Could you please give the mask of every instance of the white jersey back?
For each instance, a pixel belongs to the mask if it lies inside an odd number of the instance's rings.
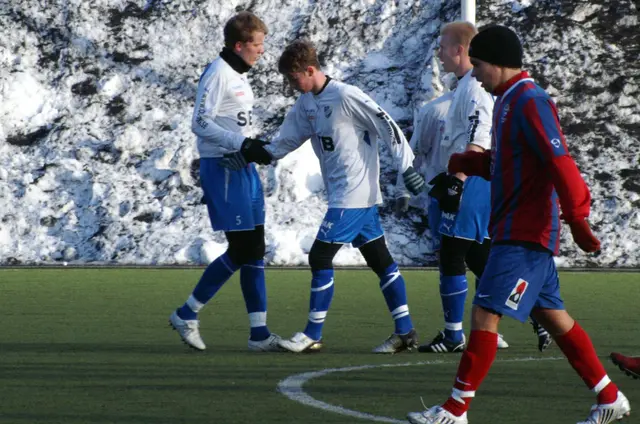
[[[218,57],[207,66],[200,79],[192,121],[192,131],[197,135],[197,145],[200,157],[221,157],[223,154],[239,150],[244,140],[248,135],[252,122],[252,111],[254,100],[253,93],[246,76],[236,71],[222,58]]]
[[[414,156],[406,139],[397,125],[371,98],[356,87],[330,79],[327,84],[319,94],[308,93],[301,95],[287,115],[277,135],[269,148],[277,159],[300,147],[310,137],[315,154],[319,159],[330,208],[367,208],[383,202],[379,182],[380,171],[379,166],[378,139],[382,139],[390,148],[400,172],[404,172],[413,162]]]
[[[440,161],[440,168],[446,170],[450,156],[454,153],[460,153],[465,151],[468,144],[472,143],[486,149],[490,149],[491,145],[490,131],[494,100],[492,96],[483,89],[478,81],[473,77],[470,70],[461,78],[453,92],[453,96],[445,124],[444,135],[441,142]]]
[[[440,147],[444,132],[445,124],[450,106],[453,98],[453,92],[449,91],[437,98],[426,103],[417,113],[414,120],[414,131],[410,141],[410,145],[415,155],[413,166],[425,179],[428,182],[438,174],[447,170],[446,167],[442,166],[440,157],[441,151]],[[405,188],[403,180],[399,174],[396,186],[396,197],[410,197],[409,192]]]

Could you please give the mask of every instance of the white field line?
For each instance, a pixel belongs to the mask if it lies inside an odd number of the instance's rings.
[[[334,373],[343,373],[378,368],[402,367],[432,365],[451,364],[456,364],[460,361],[452,361],[434,360],[430,361],[411,362],[392,364],[383,364],[367,365],[338,368],[332,368],[298,374],[290,376],[279,382],[277,386],[277,390],[290,399],[301,404],[315,408],[343,415],[376,422],[399,424],[407,424],[406,420],[400,420],[389,417],[375,415],[357,411],[331,404],[315,399],[304,391],[303,386],[312,379],[319,378]],[[565,357],[548,357],[544,358],[530,357],[523,358],[514,358],[502,360],[496,360],[497,363],[514,362],[549,361],[565,360]]]

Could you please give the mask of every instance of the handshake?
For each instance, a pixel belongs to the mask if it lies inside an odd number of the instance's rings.
[[[231,153],[225,154],[219,165],[232,170],[239,170],[247,166],[251,162],[263,165],[270,165],[273,161],[273,157],[271,153],[266,150],[264,146],[270,144],[269,142],[257,139],[245,138],[239,151]]]

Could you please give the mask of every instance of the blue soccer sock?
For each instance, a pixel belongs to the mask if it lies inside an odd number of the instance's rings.
[[[413,327],[407,303],[406,291],[404,278],[402,276],[396,263],[392,263],[382,274],[379,274],[380,280],[380,288],[387,304],[389,310],[394,320],[396,334],[407,334]]]
[[[209,264],[201,277],[192,294],[184,305],[178,309],[177,315],[184,320],[192,320],[197,319],[197,314],[202,308],[217,292],[235,272],[238,268],[231,260],[226,252]]]
[[[264,265],[264,260],[253,260],[241,267],[240,278],[241,287],[245,302],[250,324],[250,339],[254,341],[266,340],[270,335],[266,322],[267,316],[267,306]]]
[[[462,341],[463,335],[462,323],[464,314],[465,302],[468,289],[468,285],[466,275],[446,276],[440,274],[440,291],[445,321],[445,328],[444,332],[447,339],[456,342]]]
[[[330,306],[334,291],[334,269],[325,269],[323,270],[316,270],[312,271],[312,276],[310,303],[308,322],[304,332],[307,336],[314,340],[321,340],[322,329],[328,310]]]

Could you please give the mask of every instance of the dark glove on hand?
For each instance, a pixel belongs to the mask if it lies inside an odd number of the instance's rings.
[[[425,186],[424,178],[412,167],[410,167],[402,174],[405,186],[410,193],[414,195],[418,195],[422,190]]]
[[[460,205],[462,195],[463,191],[464,182],[458,178],[452,175],[447,176],[446,190],[443,196],[439,201],[440,209],[444,212],[450,213],[454,213],[458,212]]]
[[[271,163],[274,157],[263,147],[271,143],[258,139],[246,138],[243,142],[240,151],[243,156],[247,162],[254,162],[263,165],[267,165]]]
[[[446,192],[448,181],[448,176],[446,172],[442,172],[428,182],[432,187],[428,194],[432,197],[439,201],[440,201]]]
[[[584,251],[590,253],[600,250],[600,241],[594,236],[586,219],[579,219],[568,224],[570,227],[573,238],[577,245]]]
[[[402,217],[407,213],[409,205],[409,197],[400,197],[395,199],[395,210],[394,210],[396,218],[400,218]]]

